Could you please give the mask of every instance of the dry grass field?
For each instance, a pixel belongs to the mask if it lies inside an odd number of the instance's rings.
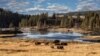
[[[35,40],[30,39],[32,40],[23,39],[13,38],[0,38],[0,56],[100,56],[100,43],[68,43],[68,45],[63,47],[65,48],[63,49],[52,49],[50,46],[53,44],[46,45],[40,44],[42,45],[36,45],[34,44]]]

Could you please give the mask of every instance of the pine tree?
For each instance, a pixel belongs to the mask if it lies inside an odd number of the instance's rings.
[[[13,27],[13,23],[10,23],[9,26],[9,28],[12,28]]]

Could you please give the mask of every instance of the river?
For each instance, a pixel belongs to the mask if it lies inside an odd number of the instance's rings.
[[[38,31],[31,31],[27,33],[18,34],[18,36],[23,36],[23,38],[35,38],[39,39],[37,38],[41,39],[39,38],[44,39],[48,39],[53,40],[51,39],[56,40],[54,39],[59,40],[67,40],[65,41],[72,40],[77,40],[81,37],[85,35],[84,34],[73,32],[52,32]]]

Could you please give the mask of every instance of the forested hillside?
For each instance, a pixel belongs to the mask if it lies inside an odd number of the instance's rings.
[[[12,11],[5,10],[1,8],[0,9],[0,28],[16,27],[29,27],[40,26],[40,27],[44,25],[46,26],[50,26],[51,27],[56,26],[68,28],[75,28],[73,27],[81,28],[85,30],[89,30],[98,31],[100,30],[100,11],[92,11],[78,12],[72,12],[64,14],[61,14],[64,16],[60,16],[60,14],[57,14],[55,13],[51,16],[48,15],[48,13],[44,13],[37,15],[24,15],[16,13],[10,12]],[[81,16],[84,16],[84,18],[81,18]]]
[[[19,26],[19,22],[20,22],[22,18],[28,18],[28,16],[27,15],[17,14],[19,13],[14,13],[10,11],[2,9],[1,7],[0,10],[0,28],[2,28],[15,27],[15,26],[18,27]]]

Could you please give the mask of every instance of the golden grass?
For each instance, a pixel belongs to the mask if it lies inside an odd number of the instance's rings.
[[[37,40],[34,40],[30,39],[32,40],[27,39],[29,40],[25,39],[11,38],[0,38],[0,56],[100,56],[100,43],[89,43],[91,44],[84,43],[86,44],[80,43],[68,43],[68,46],[64,46],[64,50],[52,49],[50,46],[52,45],[37,45],[39,46],[34,45],[34,42]]]
[[[0,34],[0,37],[7,37],[5,36],[11,37],[12,35],[12,37],[16,35],[14,34]]]

